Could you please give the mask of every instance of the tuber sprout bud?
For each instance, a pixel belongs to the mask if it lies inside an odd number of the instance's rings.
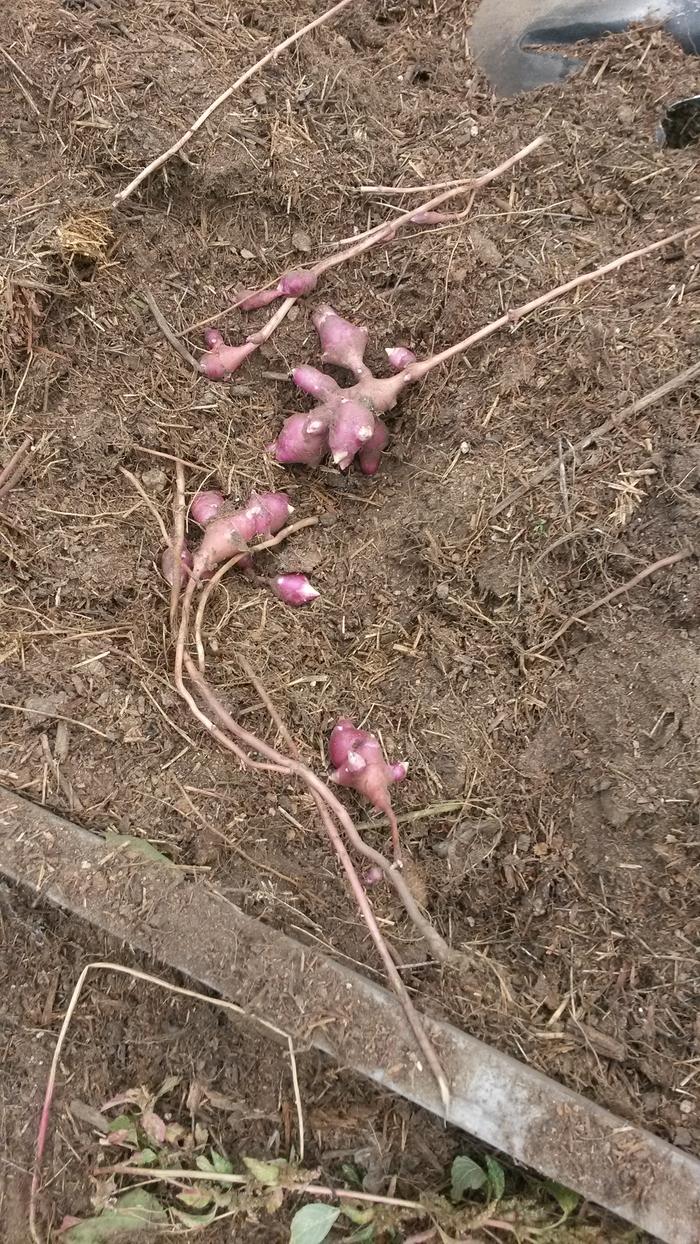
[[[190,507],[190,517],[199,525],[203,527],[207,525],[218,512],[224,502],[224,495],[219,490],[207,490],[198,493],[194,498]]]

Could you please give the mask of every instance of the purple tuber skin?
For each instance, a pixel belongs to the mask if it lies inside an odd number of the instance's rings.
[[[247,342],[233,347],[225,344],[221,333],[215,329],[207,329],[204,334],[204,340],[207,347],[207,352],[203,354],[199,361],[200,371],[210,380],[226,380],[257,347],[253,342]]]
[[[385,352],[392,371],[398,372],[402,371],[412,363],[416,362],[416,354],[407,347],[400,346],[386,349]]]
[[[367,799],[370,804],[385,815],[390,822],[395,863],[400,867],[401,855],[397,824],[387,789],[391,784],[403,780],[407,773],[407,765],[403,762],[389,764],[385,761],[379,741],[369,732],[356,728],[348,718],[340,718],[330,737],[328,749],[330,762],[333,767],[332,780],[340,785],[350,787]]]
[[[190,506],[190,517],[200,526],[205,527],[215,516],[224,503],[224,494],[217,490],[208,490],[197,493]]]
[[[221,564],[240,551],[245,552],[248,544],[256,534],[264,537],[276,534],[283,528],[292,511],[287,494],[266,492],[259,494],[253,493],[246,506],[236,509],[233,503],[222,500],[205,521],[203,516],[207,506],[202,505],[199,520],[204,527],[204,535],[194,555],[192,571],[196,579],[202,579],[208,576]],[[244,569],[251,567],[252,560],[249,554],[238,563],[239,568]],[[199,497],[211,498],[211,493]]]
[[[269,448],[279,463],[318,466],[328,453],[341,470],[347,470],[356,457],[364,474],[373,475],[378,471],[382,452],[388,441],[388,430],[379,415],[393,408],[406,381],[406,367],[416,360],[414,354],[404,346],[387,350],[390,366],[400,374],[392,378],[375,378],[363,360],[368,336],[366,329],[352,325],[328,306],[321,306],[313,317],[322,348],[324,362],[346,368],[355,376],[355,384],[343,390],[332,377],[309,365],[302,365],[292,371],[292,380],[302,391],[320,400],[320,404],[306,415],[295,414],[286,420],[276,441]]]
[[[254,536],[270,537],[282,530],[293,510],[287,494],[280,492],[253,493],[245,506],[237,509],[219,490],[207,490],[197,494],[190,507],[190,516],[206,532],[194,554],[186,544],[181,551],[182,580],[192,577],[199,582],[210,579],[218,566],[240,551],[244,554],[235,565],[253,581],[269,588],[285,604],[296,607],[309,604],[320,596],[303,573],[282,574],[269,580],[254,573],[252,552],[247,552],[247,546]],[[172,586],[173,576],[173,551],[169,548],[162,553],[160,567],[164,578]]]
[[[315,289],[319,277],[311,270],[293,270],[283,275],[274,288],[244,292],[237,305],[243,310],[248,311],[259,309],[268,305],[279,298],[299,298],[307,295]]]
[[[349,369],[358,379],[368,371],[363,360],[368,338],[368,330],[352,324],[338,315],[329,305],[323,304],[313,315],[313,322],[319,336],[322,352],[322,362]]]
[[[312,585],[306,576],[300,573],[288,573],[277,576],[269,581],[269,585],[274,594],[286,604],[295,607],[308,605],[318,598],[320,594]]]

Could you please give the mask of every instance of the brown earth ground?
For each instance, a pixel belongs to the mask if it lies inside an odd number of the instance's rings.
[[[388,890],[372,896],[418,1002],[687,1149],[700,1153],[697,879],[700,567],[692,555],[534,653],[562,623],[660,557],[698,543],[700,500],[698,388],[686,388],[633,420],[497,515],[490,512],[531,473],[618,410],[697,360],[700,337],[699,244],[677,247],[559,302],[436,373],[403,400],[379,477],[276,469],[263,452],[286,412],[303,408],[284,375],[295,362],[318,359],[306,304],[229,385],[208,385],[163,342],[143,299],[146,286],[195,353],[202,331],[187,329],[231,304],[237,287],[260,284],[397,205],[353,192],[358,183],[420,184],[490,167],[545,131],[549,145],[479,195],[466,222],[428,232],[415,231],[325,279],[320,296],[370,329],[370,363],[399,340],[425,355],[580,271],[691,222],[698,209],[698,148],[660,150],[653,138],[662,104],[697,91],[697,65],[657,30],[637,30],[584,50],[585,68],[573,82],[513,101],[496,101],[468,57],[468,5],[362,2],[299,45],[215,115],[198,140],[115,213],[111,197],[237,74],[314,9],[307,5],[78,3],[17,5],[4,15],[1,159],[4,199],[1,462],[30,434],[36,446],[30,470],[0,512],[1,782],[93,829],[143,836],[177,861],[224,879],[246,911],[378,974],[378,963],[303,791],[238,771],[190,720],[170,685],[166,590],[154,569],[161,534],[118,468],[134,471],[169,522],[172,466],[146,448],[187,458],[189,493],[214,480],[240,498],[254,486],[285,486],[301,517],[318,514],[320,523],[268,556],[264,567],[306,570],[323,598],[297,614],[232,576],[211,605],[206,636],[210,675],[245,723],[269,729],[234,659],[238,648],[252,661],[306,756],[322,770],[324,738],[340,713],[378,729],[389,754],[409,758],[411,779],[396,795],[398,811],[427,810],[402,829],[413,886],[451,944],[478,949],[500,966],[500,980],[483,958],[461,979],[432,965]],[[158,1004],[131,1062],[124,1032],[134,994],[111,987],[89,1050],[96,1078],[80,1087],[91,1105],[164,1069],[179,1075],[190,1057],[227,1093],[222,1021],[202,1014],[192,1046],[172,1045]],[[54,1031],[80,966],[75,927],[43,913],[57,975],[54,1002],[38,1027]],[[250,1109],[267,1113],[280,1077],[226,1026]],[[25,1167],[40,1069],[28,1061],[4,1151]],[[369,1103],[373,1130],[403,1107],[346,1084],[325,1066],[317,1073],[340,1114]],[[26,953],[6,965],[16,989],[37,997],[26,963],[36,955],[36,919],[12,905],[3,936],[26,938]],[[73,1138],[52,1155],[87,1189]],[[259,321],[232,311],[220,324],[232,341]],[[33,1043],[9,1028],[17,1067]],[[52,1188],[63,1213],[86,1209],[63,1201],[64,1172]],[[248,1150],[270,1138],[264,1127],[245,1131]],[[82,1054],[74,1045],[63,1070],[70,1079]],[[381,847],[386,830],[363,828]]]

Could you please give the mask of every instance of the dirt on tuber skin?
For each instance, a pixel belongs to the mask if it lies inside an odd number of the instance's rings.
[[[214,494],[208,492],[201,507],[195,504],[194,521],[201,521],[206,514],[203,538],[194,554],[193,573],[198,580],[209,575],[220,565],[239,551],[245,552],[249,543],[255,536],[270,537],[282,529],[293,511],[287,493],[260,493],[253,493],[245,507],[235,509],[235,503],[225,501],[223,497],[217,506],[214,501]],[[251,566],[253,558],[249,554],[237,564],[244,570]]]
[[[296,463],[317,467],[328,454],[341,470],[347,470],[356,457],[364,474],[374,475],[379,467],[381,455],[388,441],[388,430],[380,415],[394,407],[405,382],[403,375],[386,378],[376,378],[363,361],[368,335],[366,330],[342,318],[329,305],[322,305],[312,317],[321,343],[323,363],[349,369],[356,382],[345,390],[331,377],[310,365],[298,366],[292,373],[293,382],[303,391],[320,400],[320,404],[305,415],[295,413],[286,420],[275,442],[269,447],[276,460],[284,465]],[[396,371],[402,370],[415,358],[407,348],[400,347],[387,351],[390,365]]]
[[[329,759],[333,768],[331,779],[340,785],[352,788],[365,798],[371,805],[386,816],[390,823],[395,863],[401,863],[401,854],[398,833],[398,827],[388,791],[390,784],[404,780],[407,774],[406,762],[386,763],[379,740],[369,732],[355,727],[349,719],[341,717],[331,734],[328,747]]]
[[[217,490],[205,490],[195,496],[190,507],[190,518],[205,530],[202,539],[194,553],[185,543],[181,551],[182,578],[202,582],[209,580],[218,567],[240,552],[236,568],[257,585],[266,587],[285,604],[294,607],[310,604],[320,595],[304,574],[295,572],[281,574],[269,580],[253,570],[253,550],[247,546],[254,537],[270,538],[283,529],[293,511],[287,494],[280,492],[253,493],[244,507],[238,507]],[[173,573],[173,553],[168,547],[161,557],[161,570],[166,581],[172,585]]]

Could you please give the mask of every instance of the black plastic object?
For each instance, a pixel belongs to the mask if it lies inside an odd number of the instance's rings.
[[[469,41],[472,54],[498,95],[511,95],[563,80],[581,66],[582,62],[557,53],[534,50],[538,44],[570,44],[582,40],[594,40],[644,21],[659,21],[687,52],[700,55],[700,0],[558,0],[482,0],[470,30]]]
[[[700,140],[700,94],[677,101],[669,106],[661,119],[659,139],[660,145],[676,149],[684,147],[693,142]]]

